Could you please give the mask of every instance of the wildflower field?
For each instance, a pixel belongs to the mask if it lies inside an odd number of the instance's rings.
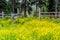
[[[43,20],[39,20],[35,18],[19,18],[14,21],[11,19],[4,20],[0,19],[0,40],[60,40],[60,19],[53,19],[45,20],[47,19]]]

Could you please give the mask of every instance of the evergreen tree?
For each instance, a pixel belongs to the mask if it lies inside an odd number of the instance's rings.
[[[0,0],[0,12],[4,11],[5,10],[7,5],[6,0]]]

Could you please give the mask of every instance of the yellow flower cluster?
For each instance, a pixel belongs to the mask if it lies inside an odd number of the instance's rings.
[[[10,22],[13,22],[10,18],[9,20],[3,20],[1,21],[2,24],[5,24],[6,23],[6,24],[9,24],[9,26],[7,28],[6,25],[4,25],[4,27],[2,27],[2,29],[0,30],[0,40],[60,40],[60,24],[56,24],[56,23],[54,23],[53,21],[49,21],[49,20],[47,21],[47,20],[37,20],[37,19],[32,19],[32,20],[30,20],[28,19],[28,20],[25,19],[18,19],[16,21],[19,22],[18,24],[16,23],[15,24],[10,24]],[[21,24],[21,23],[24,23],[24,24]],[[28,20],[29,20],[29,21]]]

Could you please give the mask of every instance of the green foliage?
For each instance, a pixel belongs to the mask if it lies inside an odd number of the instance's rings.
[[[6,0],[0,0],[0,12],[5,11],[6,10],[6,6],[7,6]]]

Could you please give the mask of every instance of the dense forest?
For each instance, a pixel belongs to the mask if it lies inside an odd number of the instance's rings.
[[[59,7],[60,3],[59,5],[59,0],[0,0],[0,12],[4,11],[4,13],[9,14],[12,12],[13,13],[24,13],[25,18],[27,15],[26,13],[28,13],[28,15],[31,15],[34,11],[35,15],[39,12],[38,11],[39,7],[41,10],[39,11],[44,12],[59,12],[60,11]]]

